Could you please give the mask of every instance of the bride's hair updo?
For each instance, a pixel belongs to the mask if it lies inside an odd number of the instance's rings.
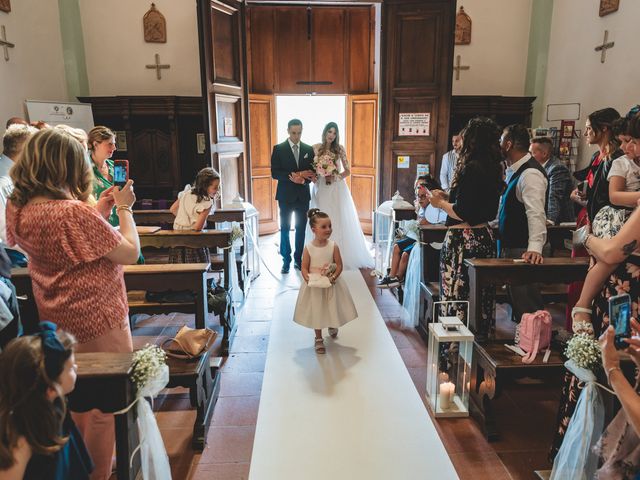
[[[317,208],[310,208],[312,209],[308,210],[307,214],[309,221],[310,227],[314,227],[318,219],[329,218],[329,215]]]

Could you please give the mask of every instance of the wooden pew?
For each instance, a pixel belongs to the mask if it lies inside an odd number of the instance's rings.
[[[259,259],[254,255],[250,246],[250,240],[247,228],[256,228],[249,225],[254,221],[257,227],[257,218],[258,214],[257,210],[250,212],[244,209],[219,209],[209,216],[207,222],[207,228],[215,229],[216,222],[238,222],[245,233],[242,244],[240,248],[240,255],[236,260],[240,287],[246,295],[251,283],[259,274]],[[165,229],[172,229],[175,216],[168,210],[134,210],[133,214],[136,225],[158,225]],[[258,232],[254,232],[257,240]],[[216,260],[212,259],[212,265]]]
[[[201,264],[127,265],[123,267],[126,290],[166,291],[169,286],[176,286],[180,289],[189,290],[195,294],[195,300],[192,308],[195,313],[196,328],[205,328],[208,310],[207,299],[206,276],[208,264],[202,262]],[[28,310],[37,312],[34,302],[30,275],[27,268],[15,268],[11,270],[13,282],[16,288],[18,295],[27,297],[34,306]]]
[[[75,353],[77,368],[77,379],[75,388],[69,398],[69,409],[76,412],[86,412],[92,409],[98,409],[105,413],[112,413],[128,407],[136,398],[136,387],[129,377],[133,357],[133,353],[113,353],[101,352],[97,353]],[[136,420],[136,409],[132,408],[125,413],[115,416],[116,444],[116,471],[118,480],[135,480],[140,472],[140,457],[137,453],[130,464],[131,455],[139,444],[139,438]]]
[[[581,280],[586,276],[589,264],[589,258],[548,257],[544,259],[544,264],[535,265],[510,259],[466,259],[464,263],[468,266],[470,291],[469,302],[469,325],[478,340],[488,339],[489,325],[482,323],[480,291],[484,286],[508,284],[517,285],[532,283],[552,284],[561,283],[569,284],[574,281]]]
[[[231,230],[208,230],[196,231],[174,230],[161,230],[154,233],[139,234],[141,248],[167,248],[176,247],[199,248],[207,247],[213,252],[222,247],[223,251],[225,270],[224,279],[224,288],[231,294],[231,285],[229,279],[229,274],[231,267],[229,249],[231,234]],[[220,315],[220,320],[224,330],[222,342],[222,354],[227,355],[236,330],[234,306],[229,302],[226,315]]]

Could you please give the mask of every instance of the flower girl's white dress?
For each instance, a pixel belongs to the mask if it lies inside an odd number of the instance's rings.
[[[374,264],[373,258],[367,246],[354,203],[349,189],[344,179],[338,176],[328,185],[324,177],[319,177],[313,185],[311,193],[310,208],[318,208],[330,216],[333,231],[331,237],[340,247],[343,259],[343,266],[345,270],[354,270],[360,268],[373,268]],[[342,166],[345,171],[349,169],[344,148],[340,145],[340,154],[336,156],[333,152],[328,152],[324,155],[329,155],[338,167]],[[308,243],[312,239],[313,235],[309,226],[307,226],[306,237]],[[316,156],[321,145],[317,144],[313,146]]]
[[[299,324],[313,329],[332,328],[337,328],[358,317],[358,315],[350,293],[343,279],[340,275],[332,286],[325,288],[310,286],[303,280],[297,300],[294,315],[294,321]],[[317,247],[310,243],[305,246],[310,254],[310,274],[318,274],[333,262],[333,255],[335,242],[329,240],[325,247]]]

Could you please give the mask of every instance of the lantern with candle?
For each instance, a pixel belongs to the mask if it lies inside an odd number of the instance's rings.
[[[468,302],[455,301],[453,302],[435,302],[433,317],[437,321],[429,324],[427,381],[426,390],[429,406],[435,417],[465,417],[469,415],[469,387],[474,336],[460,318],[465,308],[468,316]],[[448,315],[452,312],[461,312],[458,314]]]

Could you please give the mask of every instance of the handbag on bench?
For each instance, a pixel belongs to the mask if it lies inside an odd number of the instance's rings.
[[[170,338],[164,341],[162,346],[168,356],[184,359],[193,359],[198,358],[206,352],[214,342],[217,336],[216,332],[208,328],[202,329],[193,329],[187,326],[182,326],[174,338]]]
[[[519,337],[518,346],[527,354],[522,358],[522,362],[529,364],[533,362],[538,352],[550,348],[552,332],[552,319],[550,313],[544,310],[539,310],[533,313],[527,313],[523,314],[519,327]]]

